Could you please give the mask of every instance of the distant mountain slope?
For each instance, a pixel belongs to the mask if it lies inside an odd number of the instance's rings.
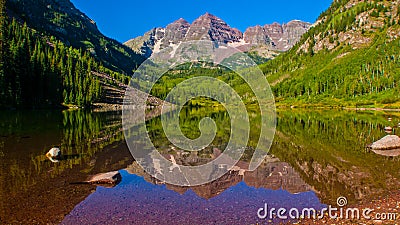
[[[400,12],[399,1],[370,1],[348,0],[335,0],[327,11],[322,14],[314,25],[291,50],[283,54],[261,66],[274,90],[277,100],[290,103],[305,103],[365,105],[391,104],[400,100],[400,22],[399,18]]]
[[[285,51],[289,50],[292,46],[298,42],[303,34],[308,31],[312,24],[297,20],[293,20],[285,24],[274,23],[269,25],[250,27],[245,31],[244,36],[244,42],[253,45],[266,45],[272,50]]]
[[[29,27],[56,37],[66,44],[78,48],[82,48],[89,51],[106,66],[114,70],[124,72],[130,74],[144,59],[129,48],[112,39],[105,36],[99,31],[94,21],[78,10],[74,6],[69,0],[7,0],[7,9],[10,16],[27,23]]]
[[[230,27],[225,21],[209,13],[207,13],[194,20],[191,24],[182,18],[170,24],[165,28],[155,28],[140,37],[135,38],[126,42],[125,45],[142,54],[146,57],[150,57],[153,53],[157,53],[164,48],[177,45],[181,42],[197,40],[208,40],[229,45],[240,49],[243,51],[259,51],[260,55],[269,57],[273,54],[269,51],[276,51],[278,52],[285,51],[291,48],[310,27],[310,23],[299,21],[292,21],[287,24],[281,25],[277,23],[270,25],[251,27],[247,29],[244,33],[235,28]]]

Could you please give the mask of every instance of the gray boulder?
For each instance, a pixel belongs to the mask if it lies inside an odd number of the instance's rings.
[[[387,135],[381,139],[371,144],[369,147],[374,150],[387,150],[400,149],[400,137],[399,137],[396,135]]]

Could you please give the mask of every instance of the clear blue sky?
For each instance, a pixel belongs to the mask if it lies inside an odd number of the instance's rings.
[[[155,27],[164,27],[168,24],[182,17],[191,22],[204,13],[208,12],[221,18],[231,26],[237,28],[243,32],[249,26],[269,24],[273,22],[283,23],[295,19],[301,20],[313,23],[322,12],[327,9],[333,0],[277,0],[273,1],[263,0],[175,0],[168,1],[162,0],[150,0],[146,1],[128,0],[71,0],[75,6],[91,18],[96,21],[101,32],[110,37],[122,42],[141,35],[147,31]]]

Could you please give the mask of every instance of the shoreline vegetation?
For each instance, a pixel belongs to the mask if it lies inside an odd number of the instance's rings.
[[[391,105],[383,105],[385,106],[380,105],[378,106],[372,105],[369,107],[366,106],[362,107],[356,107],[336,105],[328,105],[310,104],[300,105],[280,104],[279,102],[275,104],[277,109],[301,109],[330,110],[334,109],[335,110],[358,111],[375,111],[396,112],[400,112],[400,105],[394,107]],[[96,103],[95,103],[89,108],[97,110],[122,110],[123,104]],[[190,101],[189,105],[200,106],[211,106],[215,108],[224,107],[220,104],[212,101],[204,100],[206,101],[200,101],[197,99]],[[82,109],[78,106],[74,105],[63,105],[68,107],[68,109]],[[255,104],[245,104],[250,108]]]
[[[336,110],[357,111],[375,111],[396,112],[400,112],[400,106],[397,108],[374,107],[354,107],[334,106],[330,106],[308,105],[303,106],[285,105],[276,105],[277,110],[278,109],[302,109],[329,110],[333,109]],[[122,110],[122,105],[120,104],[94,103],[90,108],[90,109],[99,110]],[[63,105],[66,106],[68,110],[78,109],[83,109],[78,106],[74,105]],[[220,106],[215,106],[218,107]]]
[[[331,106],[311,105],[313,104],[299,106],[295,105],[285,105],[277,104],[276,107],[278,109],[302,109],[329,110],[333,109],[338,110],[357,111],[376,111],[395,112],[400,112],[400,107],[398,108],[393,108],[377,107],[373,106],[369,107],[355,107],[337,106],[333,105]]]
[[[343,102],[327,103],[323,101],[315,103],[314,102],[294,101],[275,101],[276,108],[280,109],[289,108],[294,109],[292,108],[313,109],[340,109],[344,110],[365,111],[385,111],[400,112],[400,102],[388,104],[370,103],[372,104],[361,104],[357,102]]]
[[[330,105],[308,104],[296,105],[286,104],[282,104],[278,102],[276,105],[276,109],[300,109],[331,110],[335,110],[358,111],[373,111],[396,112],[400,112],[400,105],[395,108],[389,105],[385,106],[356,107],[336,105]],[[76,110],[87,109],[105,111],[118,111],[122,110],[123,104],[109,103],[97,102],[99,103],[93,103],[92,105],[84,107],[76,105],[68,104],[61,104],[53,109],[72,110]],[[4,108],[1,110],[17,110],[19,109],[13,108]],[[196,101],[198,106],[205,105],[210,105],[205,101],[202,105]],[[222,106],[218,104],[214,107],[219,107]],[[249,108],[254,104],[248,104]]]

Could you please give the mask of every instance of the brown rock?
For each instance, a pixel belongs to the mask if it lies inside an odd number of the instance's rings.
[[[114,186],[118,184],[122,179],[122,178],[121,174],[117,171],[112,171],[114,172],[110,172],[98,174],[91,177],[85,182],[88,183],[93,184],[108,185],[106,186],[110,185]]]

